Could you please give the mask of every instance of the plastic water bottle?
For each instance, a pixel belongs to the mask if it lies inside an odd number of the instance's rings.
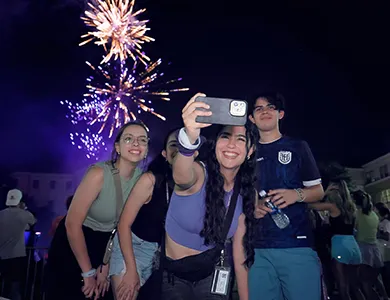
[[[276,225],[281,229],[283,229],[287,227],[290,223],[290,221],[287,215],[280,209],[275,205],[272,203],[270,199],[266,200],[265,201],[265,206],[273,210],[270,214]],[[263,190],[259,192],[259,195],[261,199],[269,198],[268,194]]]

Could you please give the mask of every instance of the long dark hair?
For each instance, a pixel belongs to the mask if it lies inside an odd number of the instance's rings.
[[[390,211],[383,202],[379,202],[374,205],[380,216],[385,219],[390,220]]]
[[[139,120],[134,120],[136,121],[132,121],[125,124],[119,129],[115,138],[113,148],[111,155],[111,162],[114,163],[117,161],[119,156],[116,150],[115,145],[120,142],[120,140],[126,128],[130,127],[131,126],[139,126],[143,127],[147,134],[147,136],[149,131],[146,125],[141,121]]]
[[[159,187],[160,186],[166,182],[166,180],[171,180],[172,178],[172,171],[171,167],[167,161],[160,152],[149,164],[147,170],[147,172],[151,172],[155,177],[156,183],[155,181],[155,186]],[[176,133],[179,129],[180,128],[177,128],[170,131],[169,131],[164,140],[163,147],[164,150],[167,150],[167,146],[169,138],[171,135]]]
[[[358,190],[354,192],[353,191],[352,196],[355,201],[356,205],[362,209],[363,214],[368,215],[369,215],[372,210],[373,206],[371,200],[371,196],[367,193],[361,190]]]
[[[204,220],[204,226],[200,234],[205,240],[205,245],[224,242],[220,236],[223,229],[223,225],[226,212],[224,200],[225,191],[224,190],[224,179],[220,171],[220,166],[217,160],[215,150],[216,143],[221,133],[222,128],[221,126],[215,139],[209,139],[209,149],[206,161],[208,175],[206,185],[206,197],[205,202],[206,210]],[[243,200],[243,211],[246,217],[246,231],[243,242],[246,254],[246,259],[245,263],[247,267],[251,266],[254,260],[254,252],[252,244],[254,215],[255,191],[255,174],[256,156],[254,152],[249,159],[245,159],[238,172],[236,179],[241,180],[241,190],[240,194]],[[258,141],[258,131],[250,121],[245,126],[246,130],[247,146],[247,154],[252,146]]]

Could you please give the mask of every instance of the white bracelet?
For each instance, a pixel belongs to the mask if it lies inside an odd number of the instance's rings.
[[[87,272],[81,273],[81,275],[83,278],[87,278],[92,277],[96,275],[96,269],[91,269],[91,270]]]
[[[197,144],[191,144],[191,143],[187,134],[185,131],[185,128],[181,128],[178,135],[178,142],[185,148],[189,150],[194,150],[198,149],[201,143],[201,140],[198,136],[196,143]]]

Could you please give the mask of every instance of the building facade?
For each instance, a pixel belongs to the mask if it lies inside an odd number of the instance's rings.
[[[389,174],[390,166],[390,153],[388,153],[363,165],[362,168],[352,169],[353,168],[348,169],[354,183],[361,188],[362,188],[371,195],[374,203],[379,202],[390,204],[390,172]]]
[[[75,187],[75,180],[74,175],[70,174],[46,173],[16,172],[11,175],[16,181],[17,188],[21,190],[24,195],[28,195],[33,201],[35,207],[40,208],[52,205],[53,212],[64,213],[65,209],[65,201],[67,197],[73,194]]]

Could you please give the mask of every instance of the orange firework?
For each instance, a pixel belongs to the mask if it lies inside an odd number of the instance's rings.
[[[150,58],[141,52],[142,43],[154,41],[154,39],[144,34],[151,29],[146,27],[147,20],[140,21],[135,18],[146,10],[145,8],[133,13],[134,4],[135,0],[130,1],[128,0],[97,0],[95,5],[88,3],[89,9],[85,11],[85,17],[82,18],[87,26],[94,27],[96,31],[91,31],[81,37],[87,39],[79,44],[81,46],[96,39],[95,44],[102,45],[107,53],[101,63],[106,63],[112,58],[124,61],[130,56],[135,62],[137,58],[146,65]]]

